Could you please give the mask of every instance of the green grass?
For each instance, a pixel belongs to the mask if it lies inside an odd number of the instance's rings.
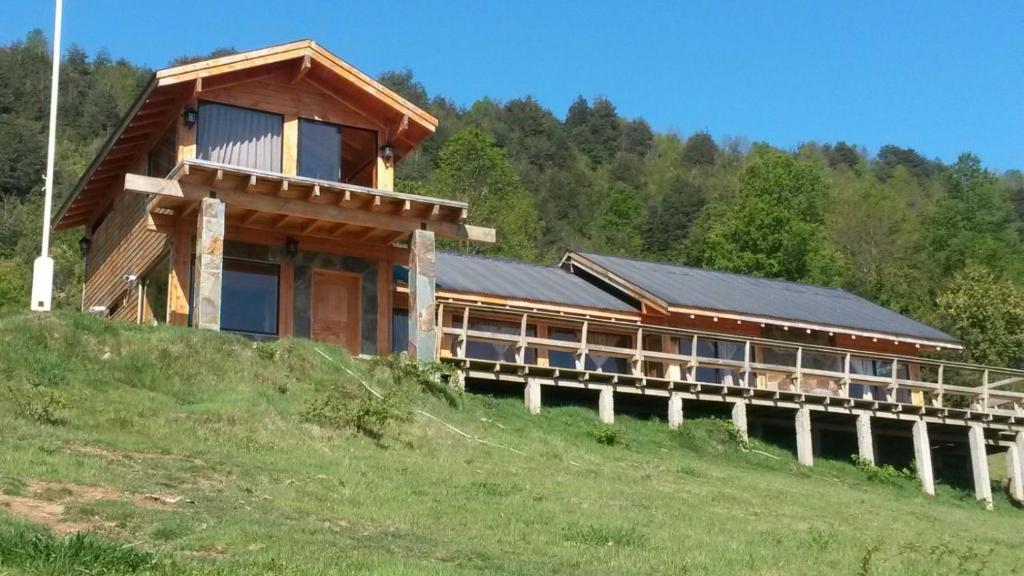
[[[938,497],[925,497],[909,479],[873,480],[850,464],[819,459],[814,469],[801,468],[787,452],[753,441],[753,447],[779,458],[741,451],[724,422],[690,420],[676,433],[661,422],[619,416],[613,431],[598,425],[593,409],[554,406],[530,417],[516,398],[450,394],[423,384],[408,369],[346,358],[337,348],[319,347],[386,394],[378,402],[338,366],[322,358],[311,342],[293,341],[256,345],[241,338],[187,330],[119,325],[75,314],[0,317],[0,492],[10,497],[47,499],[65,505],[61,521],[93,528],[88,535],[59,536],[0,510],[0,574],[116,574],[654,574],[1024,574],[1024,513],[998,494],[995,512],[985,512],[972,496],[940,485]],[[523,454],[466,439],[437,422],[414,413],[420,408],[478,438],[520,450]],[[118,498],[85,498],[82,486],[104,488]],[[156,502],[148,494],[181,499],[172,504]]]

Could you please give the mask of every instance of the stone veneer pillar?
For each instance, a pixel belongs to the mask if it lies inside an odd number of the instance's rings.
[[[436,270],[435,240],[433,231],[415,230],[410,240],[409,273],[408,277],[409,293],[409,354],[412,359],[419,361],[430,361],[435,359],[437,340],[435,289]]]
[[[220,330],[222,289],[224,239],[225,223],[225,203],[215,198],[202,198],[200,205],[197,226],[194,281],[194,296],[193,327],[216,331]]]

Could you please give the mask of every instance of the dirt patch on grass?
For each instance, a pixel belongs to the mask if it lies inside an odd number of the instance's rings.
[[[27,495],[19,496],[0,494],[0,508],[6,509],[10,513],[31,522],[47,526],[58,536],[78,532],[109,528],[113,527],[113,523],[96,520],[84,521],[78,520],[72,521],[65,518],[66,506],[71,503],[101,500],[116,500],[121,498],[120,494],[108,488],[73,484],[34,481],[27,484]]]
[[[59,536],[77,532],[112,529],[116,524],[98,519],[80,520],[69,520],[65,515],[68,507],[75,504],[93,502],[102,500],[119,501],[130,501],[137,506],[143,508],[169,510],[183,498],[169,494],[154,494],[132,495],[121,493],[106,487],[54,482],[31,481],[26,484],[26,494],[17,496],[0,493],[0,507],[11,514],[34,523],[45,525]]]
[[[203,464],[201,460],[192,457],[152,452],[120,451],[93,445],[68,445],[66,448],[69,452],[99,457],[112,462],[133,462],[142,460],[153,459],[192,462],[190,463]]]

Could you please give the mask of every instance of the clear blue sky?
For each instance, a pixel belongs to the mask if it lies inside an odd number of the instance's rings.
[[[717,138],[739,135],[791,148],[806,140],[825,142],[841,139],[864,146],[872,153],[887,142],[914,148],[925,155],[952,162],[961,151],[975,151],[991,169],[1024,168],[1024,2],[939,1],[919,2],[627,2],[522,0],[507,4],[454,1],[385,2],[177,0],[173,2],[94,0],[65,0],[65,46],[74,41],[91,53],[104,47],[112,56],[159,68],[178,55],[202,53],[225,45],[241,50],[310,37],[373,76],[387,69],[410,67],[432,94],[442,94],[465,106],[484,95],[503,100],[531,94],[561,117],[577,95],[610,97],[624,116],[644,116],[657,130],[708,131]],[[8,43],[36,27],[52,33],[51,0],[8,1],[0,25],[0,42]]]

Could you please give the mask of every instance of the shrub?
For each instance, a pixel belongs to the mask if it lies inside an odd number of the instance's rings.
[[[400,402],[399,396],[394,393],[389,393],[380,398],[368,393],[358,399],[350,397],[342,387],[338,386],[331,389],[322,397],[313,401],[304,413],[305,419],[322,427],[340,430],[353,429],[375,440],[380,440],[394,423],[408,419],[410,413]]]
[[[898,469],[890,465],[877,466],[870,461],[858,455],[852,455],[851,459],[856,468],[865,473],[870,480],[885,483],[897,483],[908,480],[915,480],[917,476],[916,466],[916,462],[912,460],[906,468]]]
[[[65,395],[60,392],[39,387],[16,387],[8,385],[8,392],[19,415],[29,418],[41,423],[51,425],[62,425],[67,423],[68,419],[66,412],[68,401]]]
[[[620,444],[622,440],[619,433],[618,429],[609,424],[601,424],[593,430],[592,435],[598,443],[609,446]]]

